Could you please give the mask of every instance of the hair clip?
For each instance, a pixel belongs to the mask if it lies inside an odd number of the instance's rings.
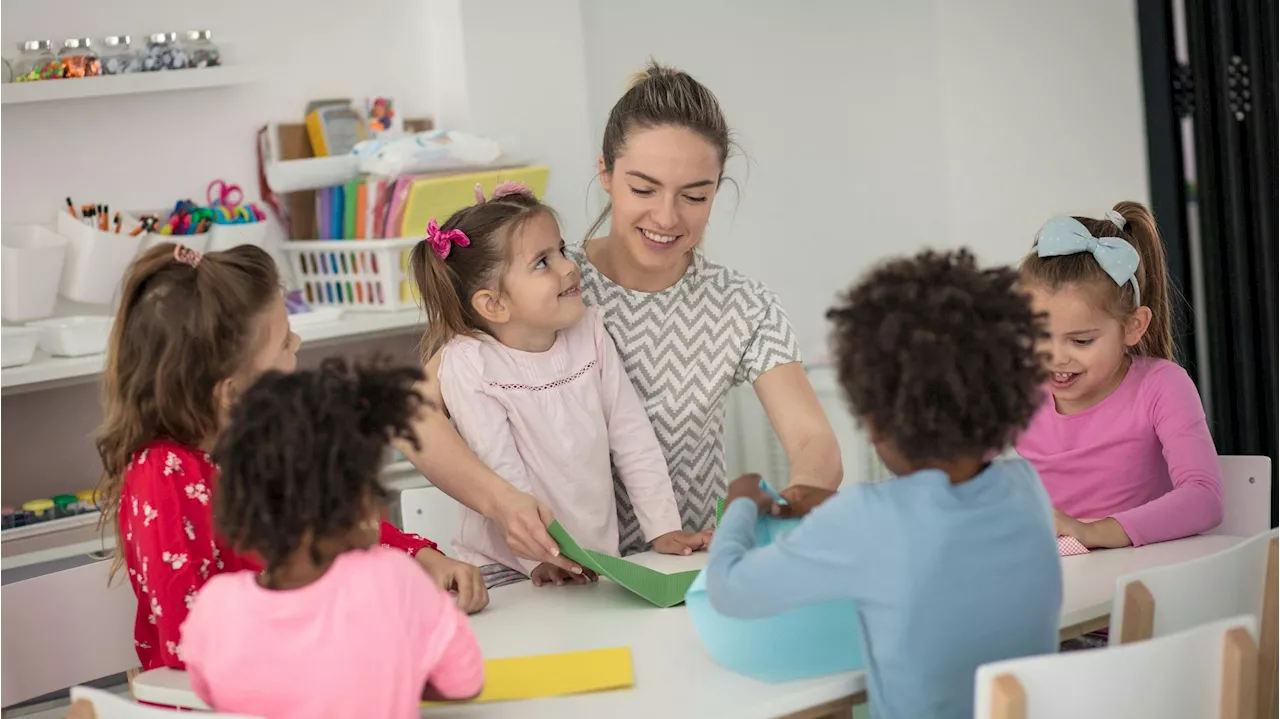
[[[1105,219],[1111,221],[1118,229],[1122,230],[1127,226],[1127,221],[1122,214],[1113,209],[1111,210],[1107,210],[1104,214]]]
[[[197,268],[203,259],[203,253],[185,246],[179,244],[175,246],[174,255],[174,259],[179,262],[188,265],[193,268]]]
[[[475,202],[477,205],[486,203],[486,198],[484,193],[483,186],[478,182],[474,187]]]
[[[441,231],[436,220],[432,219],[428,224],[425,241],[429,243],[437,256],[442,260],[446,260],[455,244],[461,247],[468,247],[471,243],[466,234],[457,228],[446,231]]]
[[[505,181],[497,185],[492,194],[491,199],[496,200],[502,197],[513,195],[523,195],[531,198],[536,199],[534,194],[531,189],[521,182],[509,181]]]

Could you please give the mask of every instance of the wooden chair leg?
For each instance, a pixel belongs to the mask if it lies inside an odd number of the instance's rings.
[[[1150,639],[1153,635],[1155,603],[1151,591],[1140,581],[1134,581],[1126,585],[1124,593],[1122,615],[1123,624],[1120,639],[1121,645]]]
[[[1221,706],[1220,713],[1221,719],[1253,719],[1257,714],[1258,678],[1257,647],[1247,629],[1237,627],[1225,633],[1224,642]]]
[[[976,719],[1026,719],[1027,703],[1024,689],[1016,677],[1010,674],[1004,674],[994,678],[992,682],[992,708],[990,717]]]
[[[1278,695],[1280,684],[1277,680],[1278,658],[1278,608],[1277,584],[1280,579],[1277,566],[1280,540],[1272,539],[1269,543],[1266,568],[1259,643],[1257,717],[1261,719],[1271,719],[1275,717],[1280,706]]]

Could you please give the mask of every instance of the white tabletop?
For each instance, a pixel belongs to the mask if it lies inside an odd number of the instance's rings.
[[[683,606],[658,610],[605,579],[594,585],[534,588],[528,581],[491,591],[491,606],[470,619],[485,658],[500,658],[624,646],[631,648],[636,684],[628,690],[531,701],[431,708],[423,716],[546,719],[605,716],[614,719],[662,716],[681,717],[725,716],[766,719],[780,717],[848,697],[866,688],[863,671],[781,684],[765,684],[721,668],[704,652]],[[1138,548],[1098,551],[1063,559],[1064,597],[1061,627],[1067,627],[1108,616],[1117,577],[1133,571],[1197,558],[1228,548],[1244,538],[1221,536],[1202,536]],[[134,687],[139,699],[189,706],[194,694],[185,702],[176,701],[183,674],[156,675],[168,691],[148,692],[144,675]],[[666,573],[699,568],[707,561],[705,552],[687,558],[647,554],[632,559]]]

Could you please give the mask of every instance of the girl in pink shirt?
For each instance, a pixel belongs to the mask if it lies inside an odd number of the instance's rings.
[[[1184,369],[1174,362],[1170,302],[1164,252],[1151,212],[1138,202],[1120,202],[1101,219],[1062,217],[1052,219],[1038,232],[1035,250],[1021,263],[1021,276],[1036,309],[1046,315],[1048,334],[1041,345],[1051,374],[1045,401],[1015,448],[1039,470],[1055,508],[1058,533],[1076,538],[1087,547],[1118,547],[1164,541],[1193,535],[1214,528],[1222,519],[1222,480],[1218,458],[1196,387]]]
[[[199,593],[182,628],[185,663],[195,692],[216,711],[279,719],[331,717],[417,718],[420,700],[461,700],[476,697],[483,685],[483,665],[477,643],[460,608],[406,553],[379,546],[379,516],[385,495],[377,476],[391,438],[418,445],[411,426],[423,400],[414,388],[423,376],[418,368],[350,367],[334,358],[313,371],[269,372],[252,385],[237,405],[212,454],[220,469],[219,490],[214,499],[214,526],[235,551],[262,557],[263,572],[243,571],[212,576]]]
[[[409,260],[426,310],[427,331],[422,344],[424,359],[443,349],[439,370],[442,396],[459,433],[479,458],[515,488],[532,494],[549,507],[563,526],[583,547],[617,556],[620,549],[612,469],[616,470],[637,513],[644,535],[658,553],[687,554],[706,547],[710,533],[684,531],[665,459],[647,415],[597,310],[585,307],[580,293],[578,267],[564,255],[564,244],[555,216],[522,185],[504,182],[487,201],[477,186],[477,204],[454,213],[442,227],[431,221],[426,238],[415,247]],[[502,529],[478,512],[464,508],[455,547],[460,558],[480,566],[490,587],[529,576],[535,584],[593,581],[591,574],[571,575],[553,565],[520,559],[506,543]]]

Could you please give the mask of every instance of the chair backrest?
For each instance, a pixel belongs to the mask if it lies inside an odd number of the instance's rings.
[[[976,675],[974,716],[980,719],[1077,719],[1081,717],[1160,717],[1164,719],[1254,719],[1256,695],[1256,624],[1252,617],[1241,616],[1150,641],[1098,650],[1065,653],[997,662],[979,667]]]
[[[77,686],[71,689],[71,701],[86,700],[93,706],[95,719],[172,719],[176,716],[173,710],[142,705],[123,697],[96,688]],[[199,715],[202,719],[256,719],[246,715],[218,713],[203,713]]]
[[[1223,477],[1224,511],[1223,521],[1216,527],[1205,533],[1238,536],[1253,536],[1270,529],[1270,513],[1272,505],[1271,482],[1271,461],[1270,457],[1248,456],[1223,456],[1219,458]]]
[[[414,533],[433,540],[443,549],[447,550],[456,536],[460,520],[461,505],[438,488],[430,486],[400,491],[399,499],[402,527],[405,531]]]
[[[125,672],[137,666],[138,661],[133,641],[136,601],[127,576],[118,576],[114,584],[108,586],[109,560],[103,560],[4,585],[0,590],[4,613],[4,625],[0,640],[3,653],[0,705],[8,706],[82,683]]]
[[[1244,614],[1253,618],[1260,628],[1258,703],[1264,717],[1274,717],[1278,702],[1277,664],[1278,602],[1277,588],[1280,551],[1280,530],[1270,530],[1216,554],[1176,564],[1144,570],[1119,577],[1111,614],[1110,641],[1114,646],[1168,635],[1206,623]]]

